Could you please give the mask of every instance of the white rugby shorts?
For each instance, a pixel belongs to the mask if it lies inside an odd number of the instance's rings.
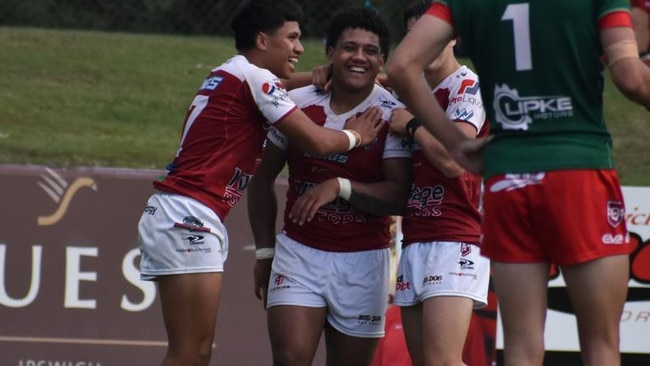
[[[479,247],[475,245],[466,243],[437,241],[408,244],[402,251],[398,268],[394,299],[394,304],[401,306],[413,306],[429,298],[439,296],[456,296],[469,298],[474,301],[474,308],[480,308],[486,306],[490,273],[490,262],[488,258],[481,256]]]
[[[271,276],[269,282],[267,307],[282,305],[290,305],[310,307],[328,307],[327,321],[336,329],[344,334],[356,337],[375,338],[384,337],[385,315],[388,302],[390,253],[388,248],[383,249],[355,252],[332,252],[319,250],[302,244],[281,233],[277,235],[275,256],[273,260]]]
[[[226,230],[219,217],[209,208],[203,204],[191,198],[181,195],[162,192],[156,192],[149,199],[139,222],[138,229],[139,246],[141,251],[140,270],[142,280],[155,280],[157,276],[180,274],[214,272],[223,272],[223,267],[228,251],[228,239]]]

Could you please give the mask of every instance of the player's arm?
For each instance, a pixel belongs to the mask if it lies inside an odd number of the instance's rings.
[[[629,99],[650,109],[650,69],[639,57],[633,30],[628,27],[613,27],[600,30],[601,41],[610,70],[612,80],[619,90]]]
[[[322,90],[329,91],[331,83],[330,81],[331,71],[331,65],[322,65],[315,67],[312,71],[304,72],[294,72],[289,79],[280,79],[285,89],[290,90],[310,85],[313,85]]]
[[[324,181],[308,190],[295,202],[289,215],[292,221],[301,225],[306,222],[311,221],[319,208],[339,197],[348,200],[351,204],[360,209],[379,216],[394,215],[400,215],[404,213],[410,187],[411,177],[411,160],[407,158],[389,158],[382,161],[383,181],[371,183],[367,183],[341,178],[334,178]]]
[[[390,124],[390,130],[394,133],[412,138],[420,147],[427,160],[448,178],[454,178],[462,175],[466,170],[457,163],[441,143],[424,128],[420,128],[419,121],[413,121],[414,117],[411,113],[404,109],[395,109],[392,114]],[[456,122],[465,135],[471,138],[475,137],[477,132],[475,127],[469,123],[458,121]]]
[[[282,84],[286,90],[292,90],[300,87],[309,86],[312,82],[312,72],[307,71],[305,72],[296,72],[292,73],[290,78],[286,79],[281,79]]]
[[[370,213],[381,216],[390,215],[402,215],[404,214],[409,193],[411,181],[411,159],[407,158],[390,158],[382,160],[382,169],[384,180],[380,182],[372,183],[367,183],[356,181],[351,181],[348,202],[357,208]]]
[[[398,45],[393,55],[387,71],[390,82],[402,101],[408,106],[410,110],[418,119],[447,149],[456,158],[461,158],[458,150],[467,137],[446,115],[431,92],[430,87],[422,76],[423,71],[443,50],[454,37],[454,31],[450,24],[436,17],[424,14],[415,24]]]
[[[377,107],[371,107],[359,115],[349,119],[346,124],[346,129],[342,131],[323,127],[316,124],[300,109],[295,109],[274,126],[279,130],[302,150],[316,155],[329,155],[348,151],[356,147],[369,145],[376,138],[377,134],[385,125],[381,118],[381,110]]]
[[[649,51],[650,41],[650,14],[641,8],[637,7],[633,3],[630,10],[635,36],[637,42],[640,54],[644,54]]]
[[[275,180],[285,165],[286,159],[286,152],[267,139],[261,162],[247,189],[247,202],[248,214],[256,249],[256,259],[260,253],[263,257],[256,260],[254,271],[254,289],[256,297],[265,301],[271,267],[273,250],[269,250],[275,247],[275,238],[276,218],[278,210],[277,198],[275,192]]]

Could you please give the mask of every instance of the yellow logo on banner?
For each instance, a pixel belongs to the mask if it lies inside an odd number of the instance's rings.
[[[88,187],[97,191],[97,185],[93,179],[86,177],[82,177],[75,180],[71,185],[66,180],[57,173],[51,169],[46,168],[48,175],[41,176],[45,181],[45,183],[39,181],[38,185],[59,205],[54,213],[48,216],[39,216],[37,222],[39,226],[46,226],[55,224],[64,216],[73,197],[80,188]]]

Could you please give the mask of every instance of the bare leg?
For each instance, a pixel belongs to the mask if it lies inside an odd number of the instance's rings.
[[[409,354],[411,358],[413,366],[424,365],[424,351],[422,330],[423,326],[423,303],[419,303],[412,306],[402,306],[400,309],[405,338]]]
[[[328,324],[325,328],[326,343],[327,349],[327,355],[326,366],[370,366],[374,357],[379,338],[366,338],[349,336],[338,331]]]
[[[402,318],[408,347],[414,365],[431,366],[457,366],[464,365],[462,358],[463,349],[472,314],[473,302],[470,298],[450,296],[440,296],[427,299],[421,304],[415,306],[402,308]]]
[[[273,356],[273,364],[276,366],[308,366],[312,364],[324,326],[327,308],[322,307],[318,308],[298,306],[281,305],[271,307],[267,312],[268,327],[270,336]]]
[[[167,354],[162,363],[163,366],[207,366],[210,360],[222,280],[222,272],[209,273],[191,274],[163,276],[159,278],[158,283],[163,316],[169,342]]]
[[[576,265],[568,266],[562,268],[573,307],[577,317],[580,342],[584,366],[615,366],[620,365],[619,335],[620,320],[627,294],[627,287],[629,279],[629,257],[625,255],[616,255]]]
[[[504,332],[504,346],[505,366],[542,366],[544,357],[544,342],[543,335],[546,316],[546,307],[549,267],[549,263],[534,263],[518,264],[498,262],[492,262],[492,272],[501,315]]]

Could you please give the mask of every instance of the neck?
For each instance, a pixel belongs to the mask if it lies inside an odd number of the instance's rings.
[[[374,87],[374,83],[366,89],[360,90],[354,90],[352,91],[338,85],[333,85],[330,101],[330,107],[333,112],[338,115],[348,112],[356,107],[364,101],[370,94]]]
[[[432,90],[434,88],[439,84],[446,78],[462,66],[460,64],[454,57],[450,57],[447,61],[432,69],[428,69],[424,71],[424,76]]]

